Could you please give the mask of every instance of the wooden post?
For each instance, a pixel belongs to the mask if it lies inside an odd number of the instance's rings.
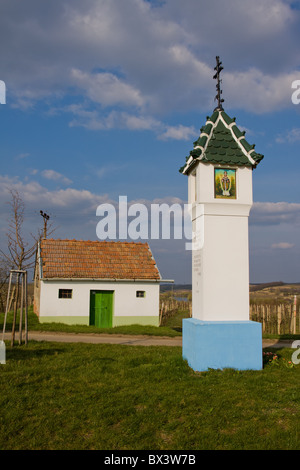
[[[9,282],[7,297],[7,300],[5,313],[3,326],[2,341],[4,341],[4,337],[6,325],[8,311],[10,303],[10,293],[11,287],[12,273],[10,273]]]
[[[293,334],[293,306],[291,305],[289,305],[290,316],[289,329],[289,333]]]
[[[296,333],[296,321],[297,315],[296,317],[297,313],[297,297],[298,296],[294,295],[294,312],[293,310],[294,316],[294,336]]]
[[[13,302],[15,294],[15,286],[12,287],[14,288],[12,288],[10,297],[8,307],[8,311],[12,310],[11,309],[11,306]]]
[[[23,319],[24,309],[25,306],[25,345],[28,341],[28,304],[27,281],[27,271],[23,270],[11,270],[10,273],[7,297],[6,307],[3,326],[2,339],[4,341],[5,332],[8,312],[11,301],[11,292],[12,278],[13,274],[16,274],[16,278],[15,295],[14,301],[13,322],[12,326],[11,347],[14,347],[16,325],[17,321],[17,314],[20,285],[21,283],[21,300],[20,305],[19,328],[19,344],[22,344]]]
[[[15,335],[15,331],[17,316],[17,308],[19,293],[19,279],[20,275],[21,274],[17,273],[17,278],[16,291],[14,303],[13,322],[12,327],[11,346],[12,348],[14,345]]]
[[[28,341],[28,301],[27,282],[27,271],[25,271],[24,276],[25,276],[24,280],[25,288],[25,345],[27,345]]]
[[[164,306],[164,303],[162,303],[160,311],[160,316],[159,325],[161,326],[162,319]]]
[[[279,305],[278,308],[277,323],[277,331],[278,335],[280,335],[281,323],[282,314],[281,313],[281,305]]]
[[[23,318],[23,313],[24,295],[24,273],[23,273],[20,275],[21,279],[21,300],[20,307],[19,326],[19,345],[23,344],[22,343],[22,336]]]

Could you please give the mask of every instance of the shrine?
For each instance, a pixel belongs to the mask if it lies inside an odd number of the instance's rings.
[[[202,128],[200,135],[188,157],[184,166],[180,169],[181,173],[188,176],[188,199],[191,209],[193,239],[192,250],[192,318],[183,320],[183,357],[194,370],[201,371],[211,369],[235,368],[240,370],[251,369],[258,370],[262,368],[262,339],[261,324],[249,320],[249,264],[248,219],[253,202],[252,187],[252,173],[264,156],[255,151],[255,146],[248,143],[245,138],[245,132],[238,128],[234,118],[230,118],[223,107],[220,73],[223,68],[218,56],[214,77],[217,81],[217,106]]]

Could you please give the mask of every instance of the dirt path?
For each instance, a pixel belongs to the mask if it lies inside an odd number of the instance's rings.
[[[151,346],[173,346],[182,347],[182,337],[175,337],[140,335],[129,335],[107,334],[78,334],[70,333],[48,332],[44,332],[30,331],[28,334],[28,340],[58,342],[65,342],[69,343],[76,342],[98,344],[117,344],[128,345]],[[263,339],[263,348],[270,347],[275,348],[292,347],[293,340],[279,340]],[[11,341],[11,333],[6,333],[4,340]],[[18,332],[16,332],[15,339],[17,343],[19,339]]]

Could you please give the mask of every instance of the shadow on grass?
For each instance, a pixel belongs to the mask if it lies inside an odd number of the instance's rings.
[[[11,347],[11,341],[5,341],[6,347],[6,362],[21,362],[30,361],[33,359],[38,360],[44,358],[51,357],[56,358],[70,352],[70,348],[73,346],[69,344],[64,345],[60,343],[61,344],[51,343],[51,347],[45,342],[30,340],[27,346],[26,344],[19,345],[16,341],[14,346]],[[102,364],[104,363],[107,365],[118,361],[114,357],[99,355],[98,354],[94,357],[94,361]],[[78,353],[78,348],[83,348],[83,354],[85,354],[84,350],[86,346],[90,345],[80,344],[82,345],[75,345],[75,353],[74,357],[76,358]]]
[[[67,349],[61,346],[53,347],[45,347],[39,345],[39,347],[35,348],[28,348],[24,345],[15,344],[12,348],[10,343],[6,342],[6,361],[21,361],[28,360],[40,358],[47,356],[55,356],[65,352]]]
[[[182,333],[182,327],[172,327],[171,329],[177,332]]]

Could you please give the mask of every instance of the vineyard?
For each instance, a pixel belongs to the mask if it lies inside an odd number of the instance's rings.
[[[263,334],[275,334],[279,335],[300,333],[300,284],[269,283],[250,287],[250,320],[262,323],[262,330]],[[192,316],[192,290],[179,290],[181,291],[165,292],[161,294],[160,303],[160,325],[181,329],[183,318],[188,318]]]

